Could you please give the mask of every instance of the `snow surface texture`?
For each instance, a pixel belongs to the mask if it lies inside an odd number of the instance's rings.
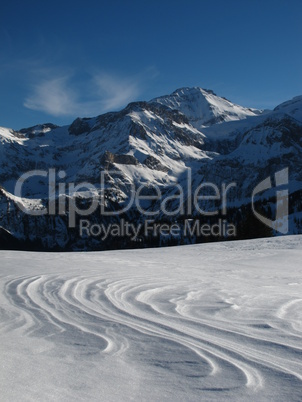
[[[212,401],[300,401],[302,394],[302,246],[302,235],[279,238],[157,249],[87,253],[34,253],[1,251],[0,333],[0,385],[2,401]]]

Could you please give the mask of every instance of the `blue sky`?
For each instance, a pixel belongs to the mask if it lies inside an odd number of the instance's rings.
[[[40,123],[51,122],[61,125],[70,123],[78,116],[94,116],[112,110],[118,110],[133,100],[148,100],[156,96],[167,94],[178,88],[186,86],[199,86],[210,89],[236,103],[256,108],[272,108],[282,102],[302,93],[302,26],[301,22],[302,0],[278,0],[246,1],[242,0],[150,1],[139,0],[85,1],[22,1],[13,0],[0,3],[0,126],[18,129]]]

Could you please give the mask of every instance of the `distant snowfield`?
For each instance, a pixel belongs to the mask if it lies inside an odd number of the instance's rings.
[[[0,379],[1,401],[223,401],[301,401],[302,394],[302,236],[290,236],[280,238],[156,249],[85,253],[40,253],[0,251]]]

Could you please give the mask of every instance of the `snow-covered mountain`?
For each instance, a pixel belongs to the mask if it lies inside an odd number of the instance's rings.
[[[253,190],[261,181],[288,167],[290,196],[289,223],[289,233],[300,233],[302,216],[300,203],[302,184],[302,97],[297,97],[276,107],[273,111],[266,111],[244,108],[201,88],[181,88],[170,95],[156,98],[148,102],[134,102],[119,112],[109,113],[92,118],[78,118],[69,126],[59,127],[49,123],[16,131],[0,127],[0,229],[3,247],[7,247],[11,244],[32,248],[34,244],[46,249],[97,249],[155,244],[170,244],[201,241],[197,236],[147,239],[140,232],[140,243],[129,243],[125,238],[106,241],[96,237],[83,238],[78,234],[77,227],[70,228],[70,212],[67,207],[54,213],[35,216],[25,213],[24,209],[42,211],[49,206],[50,176],[56,179],[54,198],[57,203],[62,200],[70,206],[70,200],[76,198],[83,208],[87,208],[92,198],[116,214],[109,217],[97,212],[90,213],[90,223],[107,225],[120,222],[122,218],[137,225],[147,219],[145,214],[140,213],[137,203],[133,203],[123,215],[119,212],[128,204],[133,191],[143,187],[144,194],[153,195],[153,200],[144,202],[144,209],[155,222],[168,221],[183,225],[184,219],[205,219],[200,210],[210,212],[205,218],[212,222],[211,212],[223,209],[222,191],[212,199],[214,186],[220,190],[231,183],[227,199],[227,218],[239,228],[239,237],[272,233],[263,228],[255,230],[256,222],[251,223],[250,207]],[[276,209],[276,189],[272,188],[255,198],[263,214],[269,214],[272,220]],[[208,196],[201,200],[201,209],[191,208],[192,194],[201,184],[211,182],[213,186],[207,186]],[[16,184],[21,176],[28,171],[41,172],[23,180],[21,194],[16,193]],[[69,189],[83,182],[91,184],[91,189],[79,189],[76,195]],[[166,207],[175,212],[169,218],[162,210],[162,200],[167,200]],[[162,197],[155,197],[155,185]],[[100,184],[100,175],[105,178],[105,183]],[[192,186],[188,191],[188,180]],[[182,199],[179,193],[183,189]]]
[[[236,105],[224,98],[217,96],[213,91],[200,88],[182,88],[177,90],[170,95],[153,99],[151,102],[155,102],[167,106],[172,109],[179,111],[187,117],[191,125],[196,128],[199,129],[219,123],[244,119],[250,116],[255,116],[260,114],[264,111],[244,107]]]

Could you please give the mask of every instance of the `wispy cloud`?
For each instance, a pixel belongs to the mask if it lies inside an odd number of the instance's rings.
[[[116,110],[137,99],[142,91],[143,84],[146,79],[150,79],[150,73],[147,78],[144,74],[140,74],[134,77],[120,77],[110,74],[102,72],[98,72],[90,75],[86,81],[80,80],[72,74],[60,74],[52,75],[48,70],[46,78],[41,79],[31,87],[31,92],[24,101],[24,106],[29,109],[43,112],[53,116],[66,116],[70,115],[87,116],[91,116],[112,110]]]
[[[76,92],[68,86],[68,77],[60,77],[42,81],[35,85],[31,94],[25,99],[24,106],[30,109],[44,112],[51,115],[56,116],[70,115],[76,113],[79,106]]]
[[[118,108],[124,105],[139,96],[140,92],[139,82],[132,79],[122,79],[108,75],[110,74],[100,73],[94,77],[94,81],[98,89],[98,92],[102,102],[104,110],[109,110]]]

